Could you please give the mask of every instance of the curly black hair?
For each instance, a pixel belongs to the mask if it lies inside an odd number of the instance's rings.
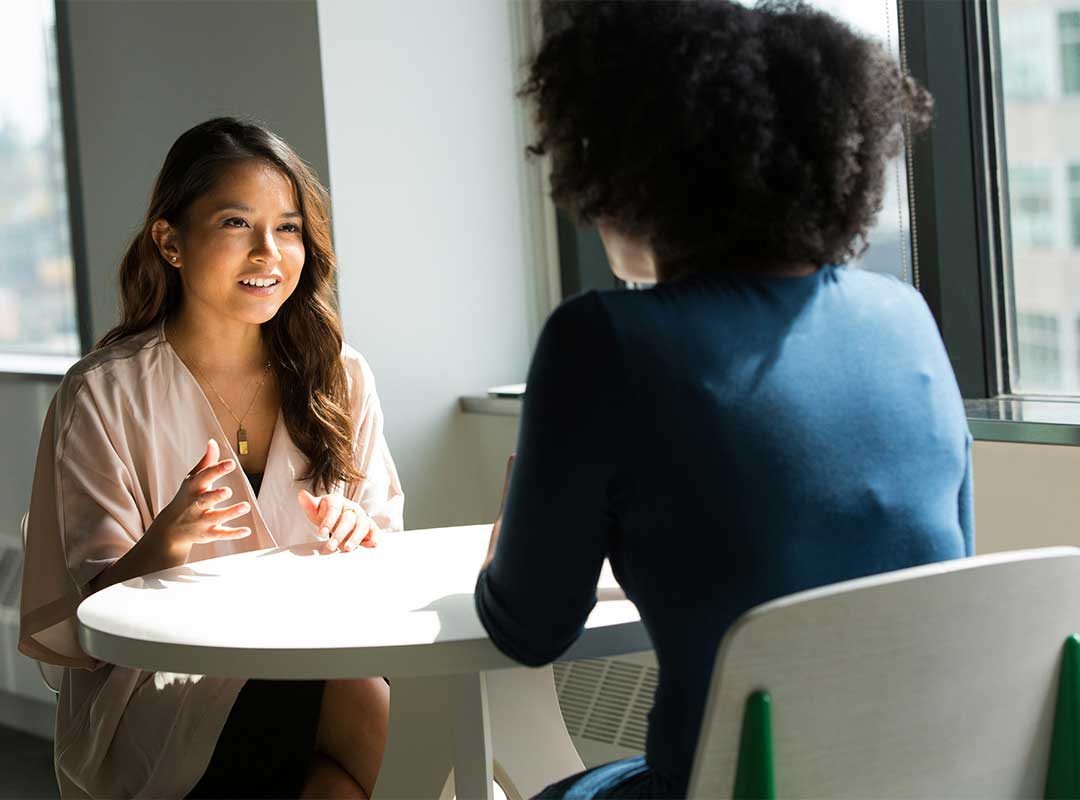
[[[545,36],[519,94],[534,101],[538,138],[529,152],[552,155],[551,197],[580,222],[606,221],[623,233],[652,244],[662,277],[693,270],[768,269],[784,263],[842,264],[861,253],[881,204],[887,163],[902,148],[904,127],[917,134],[930,124],[933,102],[928,92],[906,75],[878,42],[857,33],[838,19],[797,1],[767,2],[751,9],[726,0],[546,2],[543,8]]]

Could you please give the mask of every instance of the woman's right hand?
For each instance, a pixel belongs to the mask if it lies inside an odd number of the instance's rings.
[[[216,509],[215,504],[226,500],[232,495],[228,487],[213,489],[214,482],[235,468],[237,464],[231,459],[219,461],[219,447],[215,440],[210,440],[204,455],[184,480],[172,501],[164,507],[144,534],[126,554],[91,580],[90,591],[95,592],[122,581],[184,564],[189,556],[192,545],[247,537],[252,531],[247,527],[227,527],[224,523],[250,512],[250,504],[243,502]]]
[[[244,538],[251,534],[250,527],[229,527],[224,524],[251,511],[250,504],[244,501],[220,508],[215,505],[225,501],[233,494],[229,487],[213,488],[215,482],[236,468],[236,462],[232,459],[219,460],[220,450],[216,440],[211,439],[203,456],[184,480],[174,498],[159,514],[147,532],[160,538],[169,549],[188,548],[192,545]]]

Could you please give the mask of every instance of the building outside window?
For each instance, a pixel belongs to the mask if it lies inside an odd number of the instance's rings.
[[[1058,25],[1060,45],[1063,93],[1067,95],[1080,94],[1080,10],[1061,11],[1058,15]]]
[[[1080,249],[1080,164],[1069,164],[1068,169],[1068,186],[1069,222],[1071,242],[1073,249]]]
[[[1009,30],[1008,37],[1002,40],[1002,90],[1006,99],[1013,102],[1044,100],[1051,95],[1051,87],[1055,84],[1053,70],[1053,51],[1045,45],[1053,36],[1052,18],[1039,10],[1020,9],[1010,14],[1002,13],[1001,27]]]
[[[1055,244],[1052,186],[1052,172],[1048,165],[1010,165],[1008,176],[1010,195],[1010,213],[1012,225],[1011,229],[1014,246],[1024,249],[1049,249]]]
[[[80,353],[61,117],[54,7],[51,0],[24,0],[4,5],[4,23],[0,27],[0,66],[8,79],[0,83],[0,354],[76,355]]]
[[[1020,312],[1017,316],[1021,368],[1020,379],[1029,392],[1036,393],[1059,391],[1062,387],[1061,373],[1062,369],[1058,318],[1052,314],[1028,312]]]

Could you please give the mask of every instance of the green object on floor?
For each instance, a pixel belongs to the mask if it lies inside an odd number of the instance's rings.
[[[1046,799],[1080,798],[1080,639],[1075,634],[1066,638],[1063,650],[1057,699],[1050,750],[1050,757],[1046,780],[1045,795]]]
[[[746,703],[741,734],[736,775],[733,793],[734,800],[772,800],[776,797],[773,764],[771,721],[771,698],[767,692],[760,690],[749,695]]]

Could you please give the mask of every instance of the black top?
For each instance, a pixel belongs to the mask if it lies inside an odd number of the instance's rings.
[[[246,470],[245,473],[252,487],[254,493],[257,499],[260,489],[264,474],[263,472],[255,473],[248,473]]]
[[[648,731],[647,763],[685,793],[718,644],[729,625],[750,607],[785,594],[849,578],[972,554],[973,534],[968,430],[958,386],[933,319],[919,294],[895,280],[859,270],[826,268],[803,278],[752,279],[720,274],[662,283],[650,291],[590,293],[568,301],[553,314],[539,340],[527,382],[520,432],[496,555],[477,583],[476,600],[480,617],[498,648],[525,664],[538,665],[555,659],[576,639],[594,602],[598,573],[606,556],[649,632],[660,664],[659,685]]]

